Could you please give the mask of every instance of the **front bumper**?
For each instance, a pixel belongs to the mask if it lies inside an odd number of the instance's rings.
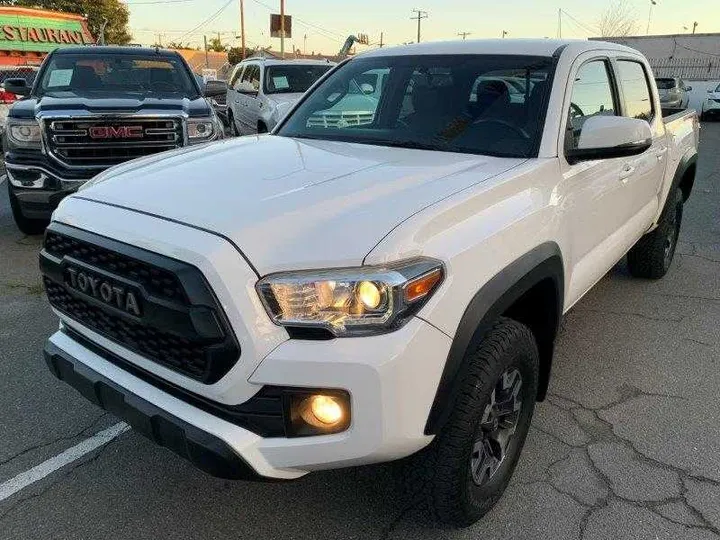
[[[70,174],[58,169],[40,157],[28,157],[11,153],[5,155],[5,164],[8,181],[19,203],[21,212],[26,218],[48,220],[63,198],[76,191],[83,184],[90,179],[87,174],[79,176],[75,173]]]
[[[712,99],[707,99],[703,102],[702,113],[711,113],[715,114],[720,113],[720,102]]]
[[[134,429],[159,445],[167,448],[189,461],[198,468],[214,476],[230,479],[255,480],[260,479],[256,472],[221,439],[199,429],[142,398],[132,393],[73,358],[69,354],[50,342],[45,348],[44,354],[48,367],[55,376],[76,389],[87,399],[118,417],[127,421]]]
[[[351,395],[351,426],[343,433],[306,437],[264,437],[247,428],[242,427],[163,389],[117,365],[95,348],[88,347],[62,330],[51,336],[46,349],[48,364],[55,375],[80,391],[85,397],[121,418],[162,446],[167,447],[210,474],[230,478],[294,479],[312,471],[388,461],[408,456],[426,446],[433,438],[424,434],[425,425],[451,341],[446,335],[420,319],[412,319],[403,329],[382,336],[324,341],[287,340],[265,357],[248,381],[260,391],[265,386],[344,389]],[[94,342],[93,333],[79,326],[72,329]]]

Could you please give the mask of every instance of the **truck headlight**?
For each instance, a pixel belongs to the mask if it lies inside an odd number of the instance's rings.
[[[190,143],[198,143],[213,140],[217,134],[214,120],[211,118],[202,118],[204,119],[190,120],[188,122],[188,136]]]
[[[327,330],[337,337],[346,337],[377,334],[395,330],[416,313],[437,289],[444,277],[444,265],[439,261],[427,258],[418,258],[389,265],[326,270],[290,272],[274,274],[258,281],[257,290],[268,313],[275,324],[288,327],[309,327]]]
[[[39,123],[35,120],[24,120],[8,118],[7,123],[6,132],[8,136],[8,140],[13,146],[24,148],[40,148],[42,139],[41,129]]]

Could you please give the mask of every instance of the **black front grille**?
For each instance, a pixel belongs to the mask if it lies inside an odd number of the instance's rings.
[[[40,261],[48,298],[53,307],[71,319],[138,354],[189,377],[208,384],[216,382],[234,366],[240,355],[240,348],[223,311],[200,271],[191,265],[64,225],[52,224],[48,230]],[[110,287],[119,286],[136,295],[141,308],[136,312],[123,309],[123,302],[105,299],[87,288],[81,291],[71,277],[79,276],[78,272],[84,272]],[[96,292],[101,289],[97,283]]]
[[[68,256],[142,285],[150,294],[187,305],[187,297],[177,277],[173,272],[162,269],[94,244],[48,230],[45,237],[44,249],[55,257],[61,258]]]
[[[104,118],[47,120],[45,124],[48,146],[53,155],[69,166],[106,167],[133,159],[176,148],[183,145],[184,136],[181,120],[176,118],[142,118],[129,117],[116,119]]]

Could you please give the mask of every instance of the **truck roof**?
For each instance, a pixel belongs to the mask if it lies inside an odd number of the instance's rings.
[[[410,55],[451,54],[484,54],[507,55],[552,56],[563,47],[572,48],[575,54],[593,50],[613,50],[638,53],[635,49],[614,43],[599,41],[548,39],[509,39],[460,40],[432,42],[377,49],[357,55],[364,57]]]
[[[333,65],[336,63],[323,58],[313,59],[282,59],[258,57],[250,57],[243,60],[241,63],[254,62],[260,62],[266,65]]]
[[[53,53],[55,55],[64,55],[68,54],[75,55],[80,55],[84,54],[93,55],[131,55],[135,56],[142,55],[157,55],[163,57],[170,57],[180,55],[176,51],[161,48],[139,47],[115,46],[78,46],[74,47],[65,47],[56,49]]]

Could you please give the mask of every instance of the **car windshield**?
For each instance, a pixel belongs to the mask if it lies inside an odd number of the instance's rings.
[[[660,89],[664,90],[671,89],[675,88],[676,84],[674,79],[670,78],[660,78],[658,79],[654,79],[656,80],[657,88]]]
[[[117,93],[166,94],[192,98],[198,97],[199,93],[186,68],[178,58],[172,58],[142,55],[79,55],[61,54],[53,57],[42,73],[40,83],[36,91],[40,95],[57,95],[97,93]]]
[[[304,93],[324,74],[333,66],[329,64],[321,65],[285,65],[267,66],[265,74],[265,94],[286,93]]]
[[[548,90],[551,84],[553,60],[547,57],[480,55],[409,55],[405,56],[383,56],[355,59],[337,69],[305,99],[276,133],[281,136],[351,142],[389,146],[514,157],[536,156],[545,116]]]

